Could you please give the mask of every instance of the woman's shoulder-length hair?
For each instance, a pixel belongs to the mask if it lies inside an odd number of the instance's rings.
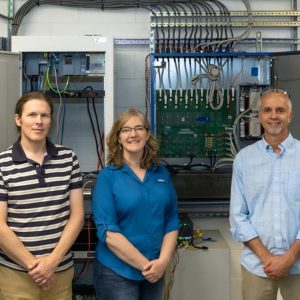
[[[136,109],[131,108],[123,112],[119,116],[115,121],[107,138],[108,153],[107,164],[113,164],[117,167],[121,167],[124,165],[123,150],[121,145],[119,142],[119,138],[120,132],[125,123],[131,118],[136,116],[141,119],[145,128],[149,133],[149,137],[145,146],[143,156],[140,165],[143,168],[148,168],[154,164],[158,164],[158,144],[157,140],[150,130],[150,124],[147,117],[140,111]]]

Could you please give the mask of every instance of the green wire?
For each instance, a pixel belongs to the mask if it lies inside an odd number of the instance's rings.
[[[52,86],[49,78],[49,72],[50,66],[49,66],[46,71],[46,73],[45,78],[50,89],[52,91],[57,94],[65,93],[66,94],[71,94],[66,91],[69,84],[69,77],[68,75],[67,81],[63,89],[62,90],[56,89]]]

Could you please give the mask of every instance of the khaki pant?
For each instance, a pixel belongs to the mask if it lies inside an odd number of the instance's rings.
[[[22,272],[18,271],[0,265],[0,300],[72,300],[72,281],[74,273],[74,267],[68,269],[68,270],[56,273],[56,282],[55,286],[51,289],[47,291],[43,291],[31,278],[26,272]]]
[[[283,300],[300,300],[300,275],[289,275],[279,280],[274,280],[270,278],[266,277],[261,277],[253,274],[248,271],[242,266],[242,280],[243,300],[277,300],[277,293],[279,288],[282,296]]]

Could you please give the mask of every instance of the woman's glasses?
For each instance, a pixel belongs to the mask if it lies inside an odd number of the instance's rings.
[[[126,126],[122,128],[121,128],[120,132],[123,134],[130,134],[132,131],[133,129],[135,133],[140,134],[138,133],[142,133],[147,129],[143,126],[139,125],[140,126],[130,127]]]

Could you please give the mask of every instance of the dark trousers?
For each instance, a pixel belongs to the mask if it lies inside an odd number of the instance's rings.
[[[98,300],[162,300],[164,283],[164,277],[155,283],[151,283],[146,280],[140,281],[130,280],[123,277],[119,275],[115,272],[105,266],[95,259],[94,264],[94,283],[97,299]]]

